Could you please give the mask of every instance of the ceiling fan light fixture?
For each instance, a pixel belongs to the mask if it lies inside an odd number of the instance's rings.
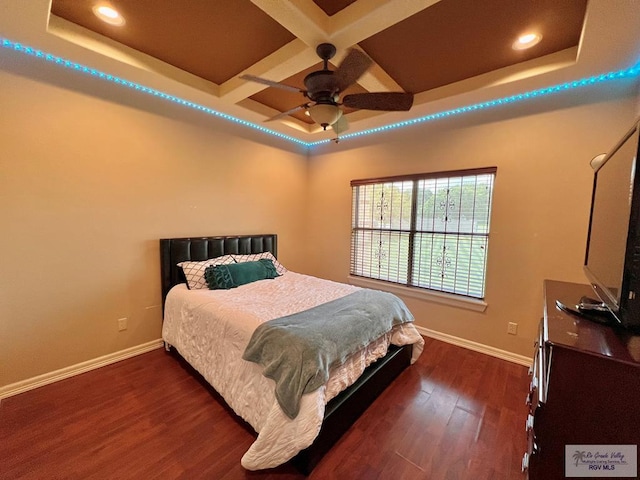
[[[517,40],[511,45],[514,50],[522,50],[530,48],[538,44],[542,40],[542,35],[536,32],[529,32],[519,36]]]
[[[126,23],[124,18],[117,10],[110,6],[103,4],[96,4],[92,9],[93,13],[102,21],[111,25],[118,26],[122,26]]]
[[[342,115],[342,110],[336,105],[326,103],[319,103],[310,107],[307,111],[310,117],[317,123],[322,126],[325,131],[330,125],[333,125]]]

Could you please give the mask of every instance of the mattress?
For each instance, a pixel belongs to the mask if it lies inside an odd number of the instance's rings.
[[[326,403],[354,382],[368,365],[385,355],[389,344],[402,345],[413,344],[412,364],[423,350],[424,341],[412,323],[400,325],[348,358],[345,364],[331,371],[328,382],[317,390],[302,396],[299,414],[293,419],[288,418],[281,409],[275,397],[274,381],[263,376],[259,365],[242,359],[242,355],[254,331],[261,323],[305,310],[347,295],[360,288],[289,271],[275,279],[259,281],[228,290],[188,290],[184,283],[171,288],[166,298],[163,328],[163,340],[170,345],[209,382],[235,412],[254,428],[259,436],[242,458],[242,466],[250,471],[275,467],[284,463],[312,444],[320,430]]]

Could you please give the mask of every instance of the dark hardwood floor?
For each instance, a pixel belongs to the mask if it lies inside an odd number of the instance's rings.
[[[158,350],[3,400],[0,404],[0,479],[173,479],[296,479],[304,477],[289,465],[262,472],[247,472],[240,466],[240,459],[253,441],[254,432],[233,414],[223,402],[179,357]],[[526,394],[528,390],[527,368],[435,340],[426,339],[425,351],[417,363],[406,370],[373,404],[324,458],[308,478],[315,479],[522,479],[520,463],[525,447]]]

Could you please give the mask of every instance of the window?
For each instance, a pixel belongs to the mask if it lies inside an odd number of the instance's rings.
[[[485,276],[493,186],[497,168],[482,169],[352,181],[352,196],[351,274],[395,283],[482,299],[485,291]]]

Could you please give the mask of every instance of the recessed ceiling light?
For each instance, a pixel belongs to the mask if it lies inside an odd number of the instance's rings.
[[[542,38],[541,34],[532,32],[519,36],[517,40],[512,44],[512,48],[516,50],[520,50],[527,49],[534,46],[540,42]]]
[[[103,4],[101,5],[95,5],[92,10],[95,15],[102,21],[111,25],[117,26],[121,26],[125,24],[125,20],[119,12],[113,8],[109,6]]]

